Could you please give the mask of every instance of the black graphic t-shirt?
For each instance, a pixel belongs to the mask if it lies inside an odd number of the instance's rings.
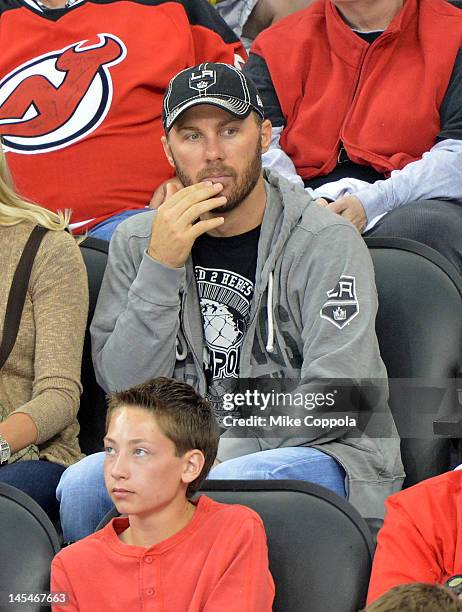
[[[250,306],[254,289],[260,227],[259,227],[240,235],[229,237],[215,237],[205,234],[197,239],[192,250],[192,254],[201,308],[205,341],[208,349],[208,363],[204,364],[209,380],[209,398],[212,402],[216,416],[220,423],[223,416],[220,399],[220,380],[238,378],[240,351],[249,318]]]

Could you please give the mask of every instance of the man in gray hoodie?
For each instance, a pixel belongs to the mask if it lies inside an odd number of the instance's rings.
[[[224,429],[212,478],[286,478],[315,481],[346,497],[366,516],[382,516],[385,497],[400,488],[404,477],[399,450],[399,440],[387,403],[386,370],[380,357],[375,331],[377,300],[372,263],[364,242],[352,224],[316,205],[303,190],[271,172],[262,173],[261,155],[269,146],[272,125],[264,118],[263,104],[252,82],[232,66],[208,63],[180,72],[171,82],[163,100],[164,150],[182,186],[167,184],[165,200],[158,210],[135,217],[120,225],[111,242],[108,263],[91,329],[97,381],[108,391],[122,390],[154,376],[169,376],[187,381],[212,399],[218,420]],[[77,539],[89,533],[112,504],[104,489],[102,469],[103,453],[90,456],[67,470],[58,487],[65,540]],[[86,492],[85,503],[75,504]]]

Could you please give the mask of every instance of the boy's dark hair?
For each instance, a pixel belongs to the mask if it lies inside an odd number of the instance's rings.
[[[435,584],[417,583],[399,585],[392,588],[367,607],[363,612],[460,612],[462,609],[462,601],[449,589],[441,585]]]
[[[204,454],[205,462],[200,474],[193,482],[189,483],[186,493],[187,497],[191,497],[198,489],[210,470],[216,457],[219,437],[217,424],[209,403],[188,384],[181,381],[165,377],[158,377],[124,391],[113,393],[108,396],[108,408],[106,418],[106,433],[113,412],[117,409],[123,407],[138,407],[146,410],[154,416],[158,425],[164,434],[174,443],[177,456],[181,456],[186,452],[193,449],[198,449]]]

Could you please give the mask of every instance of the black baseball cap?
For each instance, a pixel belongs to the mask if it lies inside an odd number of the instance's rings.
[[[208,62],[200,64],[182,71],[172,78],[164,95],[162,119],[165,132],[168,133],[174,123],[184,111],[198,104],[209,104],[222,108],[238,118],[245,119],[253,110],[264,119],[264,107],[255,85],[250,78],[241,71],[230,64]]]

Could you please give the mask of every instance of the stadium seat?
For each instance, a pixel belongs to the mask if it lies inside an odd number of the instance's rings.
[[[89,286],[89,312],[83,352],[81,378],[83,389],[78,416],[80,427],[79,442],[83,453],[90,454],[102,450],[104,434],[106,408],[105,393],[97,383],[95,378],[91,354],[91,342],[89,330],[102,280],[106,266],[108,253],[108,242],[88,236],[80,245],[81,251],[87,271]]]
[[[453,266],[441,255],[429,247],[408,239],[371,237],[366,240],[374,265],[379,304],[376,327],[381,354],[387,368],[390,384],[390,404],[401,439],[402,458],[407,476],[404,486],[409,486],[450,469],[450,441],[448,437],[434,435],[434,421],[452,415],[459,407],[457,399],[457,377],[462,361],[462,279]]]
[[[374,547],[368,527],[355,509],[345,500],[323,487],[305,482],[285,480],[274,481],[205,480],[200,491],[217,501],[225,503],[239,503],[253,508],[263,520],[267,534],[271,572],[276,586],[276,597],[273,612],[355,612],[365,604]],[[103,520],[97,529],[102,527],[118,513],[114,509]]]
[[[0,610],[22,610],[26,612],[43,612],[50,609],[50,606],[41,607],[39,602],[8,603],[8,594],[35,593],[42,593],[50,590],[50,565],[53,558],[59,550],[58,536],[52,524],[43,509],[31,498],[23,492],[10,485],[0,482],[0,512],[1,538],[0,573]]]

